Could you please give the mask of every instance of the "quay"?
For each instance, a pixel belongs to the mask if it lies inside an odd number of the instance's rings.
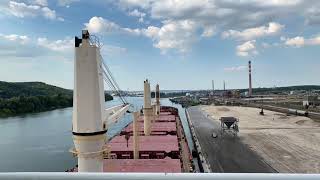
[[[223,138],[220,136],[213,138],[212,135],[213,132],[220,134],[220,124],[212,119],[200,109],[200,106],[188,107],[187,112],[195,130],[196,135],[199,143],[201,147],[202,153],[210,166],[212,172],[236,173],[272,173],[277,172],[266,163],[254,152],[237,137],[229,136],[224,136]]]

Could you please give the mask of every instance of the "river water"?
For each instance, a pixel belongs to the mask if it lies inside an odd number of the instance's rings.
[[[48,172],[60,172],[73,167],[76,165],[76,160],[68,150],[73,147],[71,127],[72,123],[72,108],[66,108],[45,112],[28,114],[21,116],[6,118],[0,118],[0,172],[18,172],[25,171]],[[185,110],[180,105],[171,103],[168,99],[161,99],[161,105],[166,106],[172,106],[178,108],[189,144],[191,149],[193,149],[191,138],[185,114]],[[111,126],[108,131],[108,137],[111,137],[122,131],[120,130],[132,121],[132,114],[127,114],[124,118],[117,123]],[[133,105],[132,109],[136,110],[141,108],[143,104],[143,97],[126,97],[128,102]],[[115,99],[106,103],[106,107],[120,104],[120,100],[116,97]]]

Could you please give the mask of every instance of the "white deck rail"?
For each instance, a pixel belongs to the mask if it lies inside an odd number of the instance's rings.
[[[11,180],[58,180],[62,179],[73,180],[132,180],[195,180],[193,179],[200,180],[320,180],[320,174],[281,174],[247,173],[184,173],[64,173],[60,172],[56,173],[44,172],[18,172],[16,173],[0,173],[0,179]]]

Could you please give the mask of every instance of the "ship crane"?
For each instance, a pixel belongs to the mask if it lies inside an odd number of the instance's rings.
[[[104,62],[100,52],[101,45],[95,36],[91,36],[87,30],[82,30],[82,39],[75,37],[75,50],[74,73],[73,116],[72,127],[73,139],[75,147],[72,151],[78,158],[78,172],[103,172],[103,164],[104,154],[108,152],[108,149],[106,145],[106,133],[110,124],[119,120],[129,109],[129,105],[123,97],[122,97],[120,88],[114,79],[109,69]],[[122,101],[121,105],[116,106],[105,109],[105,97],[103,80],[111,89],[117,93]]]

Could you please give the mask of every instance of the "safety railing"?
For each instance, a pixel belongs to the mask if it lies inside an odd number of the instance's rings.
[[[62,179],[73,180],[132,180],[195,180],[193,179],[202,180],[320,180],[320,174],[272,174],[240,173],[183,173],[61,173],[39,172],[19,172],[17,173],[0,173],[0,179],[13,180],[58,180]]]

